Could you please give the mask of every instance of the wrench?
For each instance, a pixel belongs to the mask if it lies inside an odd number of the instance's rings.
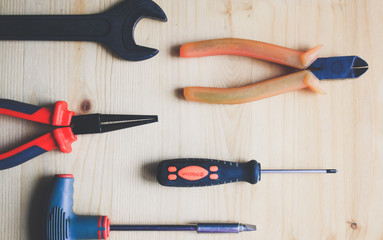
[[[100,43],[106,46],[122,59],[133,61],[144,60],[155,56],[159,50],[137,45],[134,40],[134,29],[138,21],[144,17],[166,22],[167,18],[162,9],[155,3],[151,0],[124,0],[107,11],[100,13],[85,15],[4,15],[0,16],[0,40],[41,40],[64,41],[91,41]]]

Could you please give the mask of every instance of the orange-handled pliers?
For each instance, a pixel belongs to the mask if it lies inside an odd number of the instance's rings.
[[[209,56],[218,55],[235,55],[246,56],[264,60],[300,69],[303,71],[241,87],[233,88],[188,87],[184,87],[184,95],[187,100],[201,102],[219,104],[236,104],[249,102],[308,87],[312,90],[318,93],[325,94],[324,90],[320,86],[320,80],[325,79],[334,79],[357,78],[367,71],[368,65],[364,60],[356,56],[349,56],[322,58],[318,58],[319,51],[323,45],[319,45],[306,52],[291,49],[267,43],[252,40],[227,38],[229,39],[218,39],[187,43],[181,46],[180,51],[180,56],[184,58]]]

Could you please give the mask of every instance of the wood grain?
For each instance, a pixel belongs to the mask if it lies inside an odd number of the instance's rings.
[[[81,113],[81,104],[85,99],[91,102],[90,112],[111,113],[159,114],[159,123],[100,135],[84,135],[74,144],[72,153],[49,152],[20,166],[0,172],[0,239],[42,239],[41,225],[43,214],[44,201],[52,175],[59,173],[72,173],[75,177],[74,211],[81,214],[107,214],[113,223],[182,224],[201,222],[228,222],[235,221],[257,225],[259,231],[234,235],[208,235],[189,233],[128,232],[124,233],[112,232],[110,239],[212,239],[383,239],[383,160],[383,71],[381,58],[383,51],[383,1],[377,0],[348,1],[344,0],[214,0],[157,0],[170,19],[165,23],[144,19],[136,26],[135,39],[140,44],[160,49],[159,55],[147,61],[131,62],[119,60],[98,44],[81,42],[24,42],[6,41],[0,42],[0,97],[12,99],[38,105],[49,105],[59,100],[67,101],[71,110]],[[369,71],[360,79],[322,82],[328,94],[321,96],[304,90],[286,94],[252,103],[232,106],[189,103],[177,94],[177,89],[187,86],[208,86],[225,87],[240,86],[291,72],[288,68],[244,57],[222,56],[193,59],[179,59],[176,47],[186,42],[223,37],[232,37],[254,39],[304,51],[320,43],[325,45],[320,56],[359,55],[371,65]],[[157,161],[178,157],[202,157],[244,162],[255,158],[266,168],[337,168],[340,172],[335,175],[265,175],[257,186],[245,183],[231,184],[208,188],[182,189],[165,188],[156,183],[151,170]],[[84,14],[102,11],[115,4],[118,0],[58,0],[12,1],[0,0],[0,14]],[[39,135],[42,128],[34,124],[1,115],[0,151],[5,151]]]

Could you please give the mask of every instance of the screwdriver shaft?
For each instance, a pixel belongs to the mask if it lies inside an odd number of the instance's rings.
[[[197,230],[197,226],[195,225],[111,225],[110,228],[111,231],[195,231]]]
[[[335,173],[338,171],[335,169],[264,169],[266,170],[261,170],[261,173]]]
[[[244,231],[256,231],[256,225],[233,223],[199,223],[194,225],[110,225],[110,231],[195,231],[199,233],[238,233]]]

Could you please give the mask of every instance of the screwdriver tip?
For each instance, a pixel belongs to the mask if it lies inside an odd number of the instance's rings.
[[[248,224],[240,224],[240,232],[245,231],[256,231],[256,225]]]
[[[327,168],[326,173],[336,173],[339,171],[336,169],[328,169]]]

